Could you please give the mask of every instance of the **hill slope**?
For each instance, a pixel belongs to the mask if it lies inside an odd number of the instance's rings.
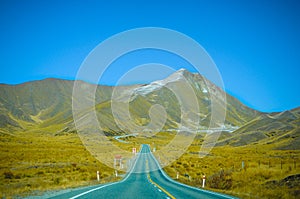
[[[221,141],[219,141],[218,145],[224,145],[228,144],[234,146],[241,146],[251,144],[258,144],[256,143],[265,144],[277,144],[277,149],[296,150],[300,150],[300,114],[300,107],[292,110],[278,113],[263,114],[251,121],[246,124]]]
[[[29,82],[17,85],[0,85],[0,119],[1,117],[0,127],[1,131],[11,132],[15,129],[26,129],[33,125],[39,125],[43,127],[55,124],[59,124],[74,130],[72,115],[72,94],[74,81],[55,79],[45,79],[45,80]],[[123,87],[124,90],[130,90],[134,89],[132,99],[130,102],[130,112],[135,121],[139,125],[144,125],[150,122],[149,113],[149,108],[155,104],[159,104],[163,106],[167,113],[167,120],[164,129],[172,129],[177,128],[181,118],[181,112],[179,103],[174,93],[166,87],[178,84],[181,78],[185,78],[194,90],[200,109],[201,126],[208,126],[210,118],[210,95],[226,94],[227,100],[227,107],[226,124],[229,126],[241,126],[254,118],[260,113],[244,105],[233,97],[225,93],[212,83],[199,74],[193,74],[185,70],[179,70],[164,80],[154,82],[147,85],[138,85]],[[121,130],[116,124],[112,115],[111,108],[112,103],[111,98],[114,87],[102,86],[98,85],[95,95],[98,118],[102,128],[112,133],[116,133]],[[88,88],[95,86],[84,82],[79,83]],[[90,100],[87,96],[84,100]]]
[[[165,171],[171,176],[176,176],[177,171],[181,173],[179,181],[198,187],[200,178],[204,172],[208,177],[208,187],[214,187],[210,181],[224,169],[233,173],[228,180],[233,181],[232,190],[237,191],[239,197],[244,197],[246,193],[265,195],[269,198],[282,191],[279,185],[287,179],[285,174],[293,175],[299,173],[299,167],[295,162],[299,160],[300,132],[300,108],[278,113],[261,113],[244,105],[235,98],[225,93],[204,77],[199,74],[193,74],[185,70],[179,70],[168,78],[145,85],[136,85],[120,87],[112,87],[88,84],[82,81],[78,82],[81,87],[88,90],[96,87],[95,100],[95,107],[90,107],[81,111],[80,115],[89,128],[89,120],[84,117],[95,108],[101,128],[107,136],[111,136],[129,133],[119,128],[112,113],[112,104],[118,99],[130,94],[129,103],[129,112],[135,124],[140,125],[146,125],[150,123],[149,111],[153,105],[158,104],[165,108],[166,116],[166,122],[163,128],[166,132],[161,132],[152,137],[126,137],[127,143],[121,143],[109,137],[110,141],[129,151],[141,143],[155,144],[157,150],[169,143],[176,133],[167,131],[178,130],[181,118],[189,114],[200,118],[199,129],[207,129],[211,115],[210,96],[226,95],[227,101],[227,108],[225,126],[229,131],[237,129],[233,132],[224,131],[219,138],[218,144],[206,158],[199,158],[199,146],[203,141],[204,132],[199,133],[187,151]],[[6,197],[15,196],[20,193],[27,193],[34,190],[46,190],[71,186],[78,186],[87,183],[96,183],[95,170],[101,170],[101,183],[117,180],[113,175],[114,169],[105,166],[89,153],[76,133],[72,112],[72,96],[74,81],[55,79],[47,79],[18,85],[0,85],[0,142],[1,146],[0,197]],[[187,112],[182,114],[180,103],[176,96],[169,88],[176,87],[181,94],[186,93],[180,83],[181,79],[186,79],[194,92],[201,112],[196,114],[191,105]],[[277,186],[269,191],[278,190],[270,195],[261,193],[261,184],[271,181],[270,186]],[[120,89],[123,94],[112,99],[113,89]],[[83,95],[80,104],[93,99],[87,95]],[[154,119],[160,117],[162,113],[155,111],[151,113]],[[245,160],[247,171],[240,169],[242,159]],[[184,173],[192,174],[192,178],[185,178]],[[111,158],[111,154],[105,152],[105,157]],[[123,118],[122,122],[126,124],[129,121]],[[126,111],[126,107],[120,106],[121,110]],[[254,180],[252,176],[261,176]],[[216,178],[220,185],[224,183]]]

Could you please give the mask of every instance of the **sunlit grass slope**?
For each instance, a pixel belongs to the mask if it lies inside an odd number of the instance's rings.
[[[50,128],[40,129],[33,129],[29,131],[21,132],[16,132],[12,135],[0,134],[0,197],[9,198],[13,196],[23,196],[27,194],[34,194],[33,191],[38,190],[42,191],[59,189],[99,183],[96,180],[96,171],[100,171],[101,183],[117,180],[113,175],[114,171],[101,163],[92,156],[85,148],[82,144],[77,134],[71,134],[57,133],[57,128],[54,126]]]

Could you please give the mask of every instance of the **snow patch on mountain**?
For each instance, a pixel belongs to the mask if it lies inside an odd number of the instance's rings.
[[[142,86],[134,89],[134,93],[145,96],[146,95],[156,90],[160,89],[170,83],[180,81],[186,81],[184,75],[185,69],[181,69],[176,72],[172,74],[168,77],[166,79],[155,81],[147,85]]]

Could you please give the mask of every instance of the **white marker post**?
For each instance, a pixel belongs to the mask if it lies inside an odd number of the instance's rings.
[[[100,181],[100,178],[99,171],[97,171],[97,181]]]
[[[179,179],[179,172],[177,172],[176,179]]]
[[[118,172],[119,171],[115,170],[115,176],[118,177]]]
[[[133,148],[132,151],[133,154],[136,155],[136,148]]]
[[[204,174],[202,177],[202,188],[206,187],[205,186],[206,176]]]

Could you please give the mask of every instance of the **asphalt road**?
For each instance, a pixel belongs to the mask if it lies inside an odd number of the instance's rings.
[[[73,199],[78,198],[82,199],[87,198],[121,199],[152,198],[158,199],[162,198],[164,199],[168,198],[172,199],[177,198],[189,199],[196,198],[210,199],[211,198],[234,198],[234,197],[204,190],[185,185],[177,182],[168,177],[160,167],[157,161],[151,152],[148,145],[143,145],[140,152],[138,154],[131,170],[122,181],[88,188],[66,193],[52,197],[55,198],[71,198]]]

